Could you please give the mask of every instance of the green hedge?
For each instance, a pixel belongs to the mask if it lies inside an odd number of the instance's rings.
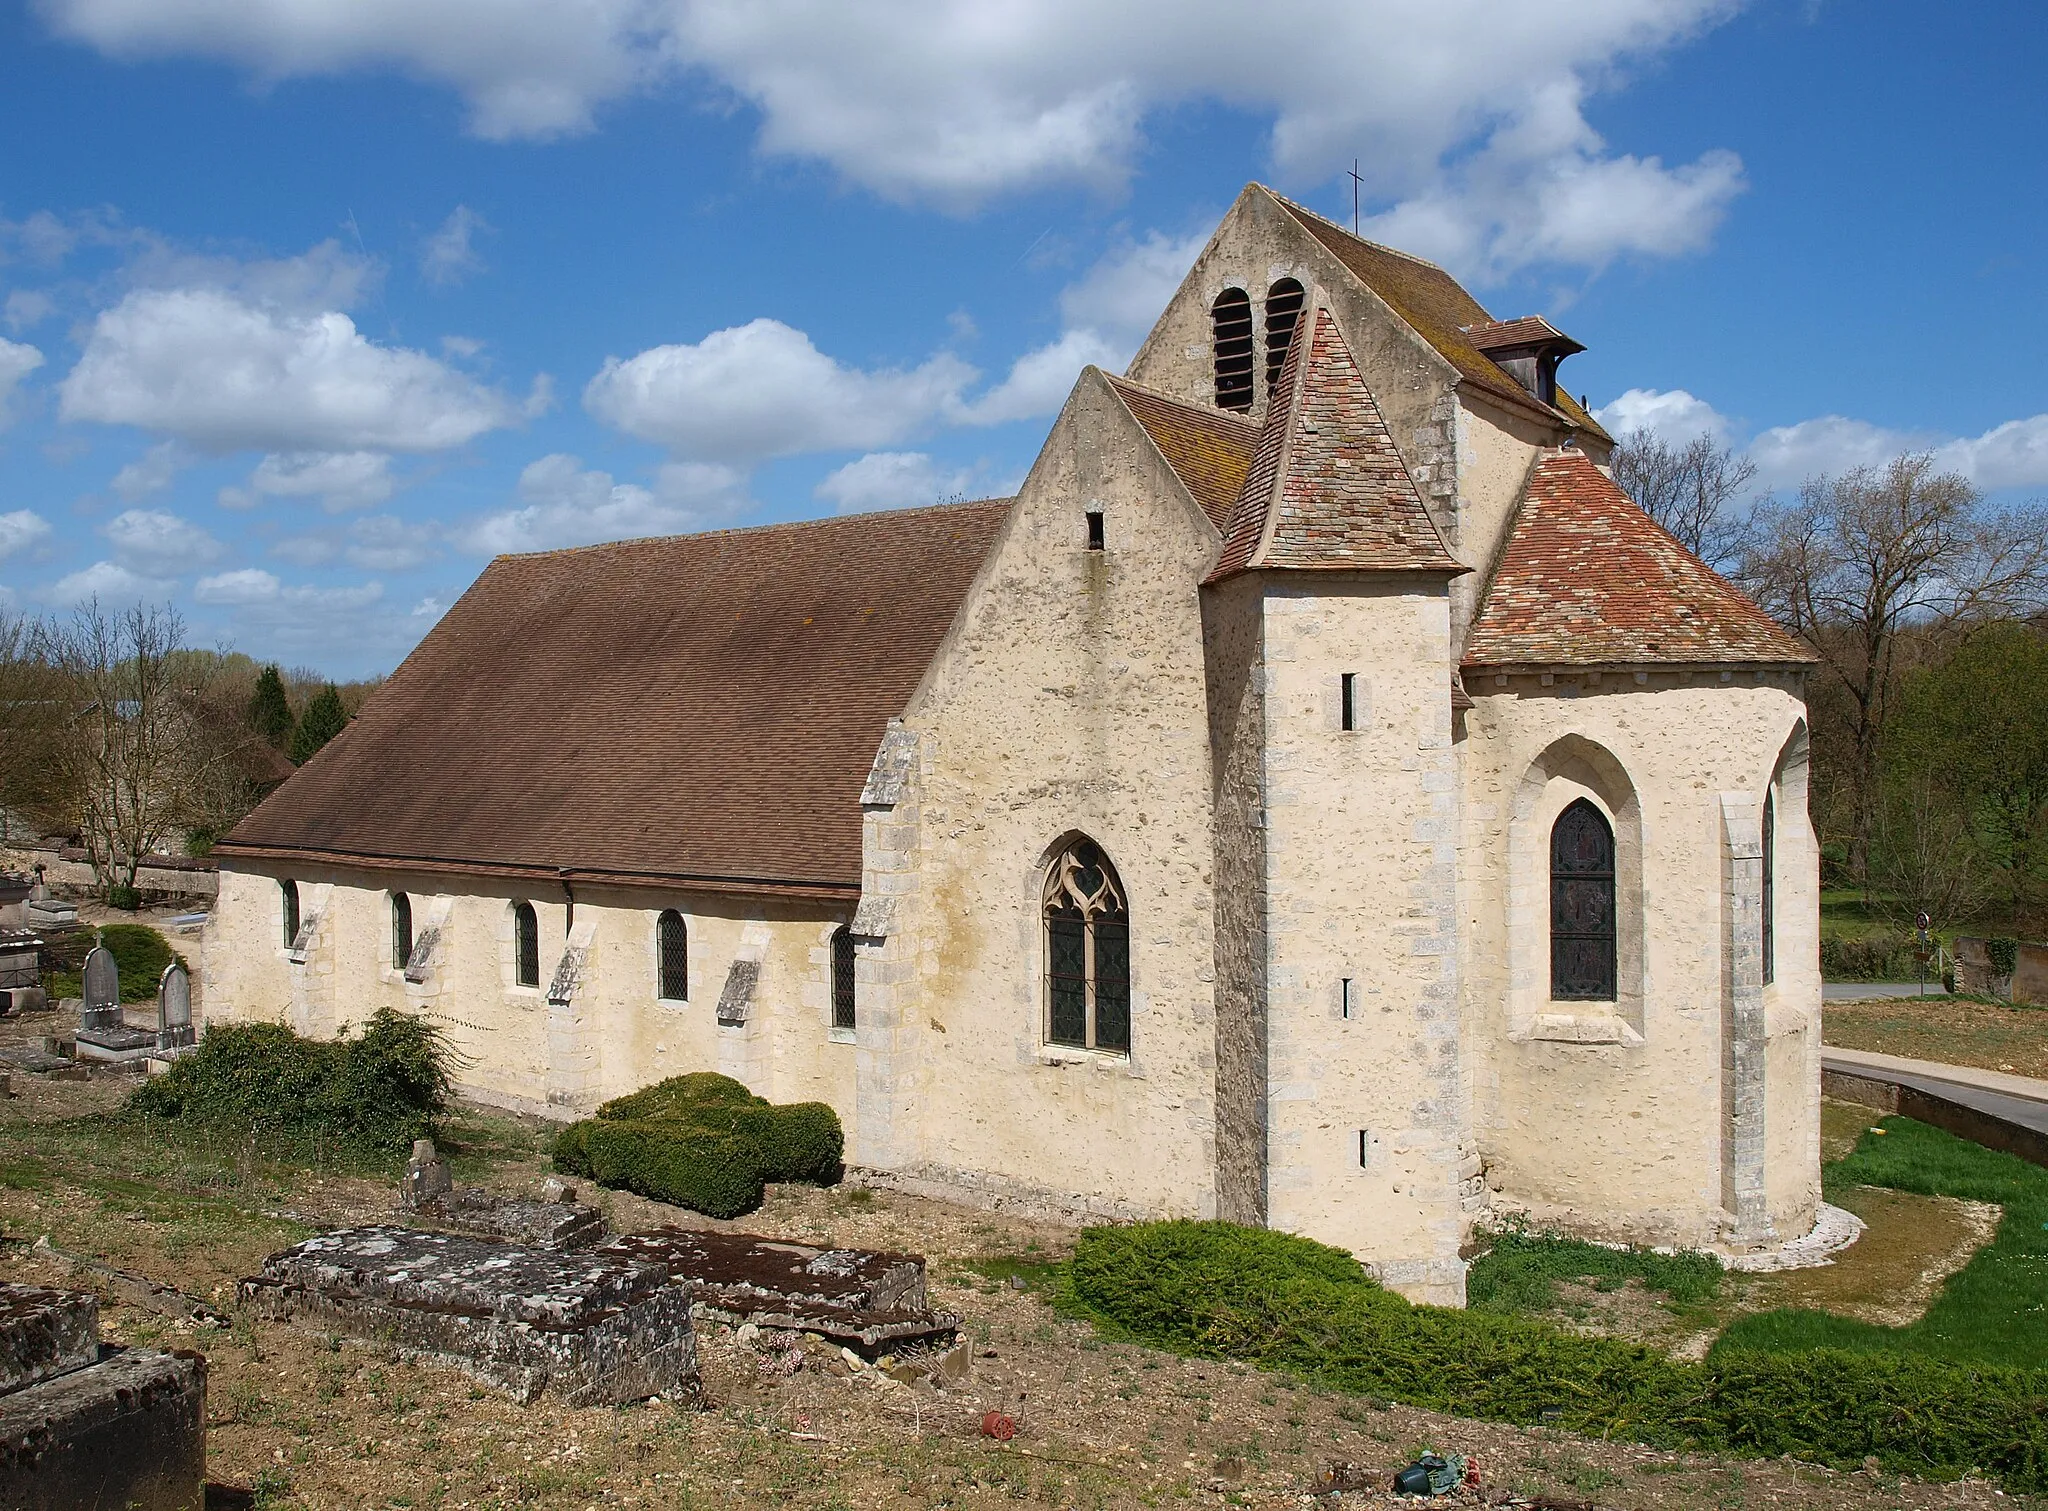
[[[1901,982],[1915,980],[1919,967],[1914,954],[1914,938],[1910,933],[1880,930],[1856,938],[1823,934],[1820,943],[1820,961],[1823,978],[1829,981],[1872,981]]]
[[[279,1024],[222,1025],[209,1028],[195,1050],[178,1058],[169,1072],[146,1082],[127,1098],[124,1113],[238,1132],[253,1132],[384,1157],[404,1154],[415,1138],[435,1136],[449,1096],[448,1054],[438,1031],[420,1019],[381,1009],[359,1035],[324,1041],[304,1039]]]
[[[724,1219],[758,1208],[770,1181],[834,1185],[843,1175],[844,1135],[834,1110],[822,1103],[773,1105],[749,1092],[741,1083],[716,1073],[701,1072],[669,1079],[602,1105],[595,1117],[571,1125],[558,1136],[553,1155],[558,1170]]]
[[[1527,1423],[1549,1420],[1568,1431],[1701,1450],[1802,1458],[1850,1467],[1873,1455],[1894,1471],[1950,1477],[1975,1469],[2000,1475],[2012,1491],[2048,1490],[2048,1373],[2026,1370],[1962,1367],[1925,1358],[1818,1350],[1794,1355],[1736,1351],[1701,1364],[1682,1363],[1646,1346],[1571,1334],[1533,1320],[1411,1305],[1375,1284],[1348,1254],[1285,1235],[1186,1220],[1085,1231],[1070,1265],[1069,1295],[1080,1311],[1139,1341],[1283,1368],[1344,1388],[1471,1417]]]

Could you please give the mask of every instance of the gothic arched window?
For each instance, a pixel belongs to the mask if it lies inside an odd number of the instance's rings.
[[[1551,851],[1551,995],[1554,1000],[1615,1001],[1617,982],[1615,841],[1609,822],[1594,804],[1581,797],[1564,810],[1553,827]]]
[[[1300,317],[1305,295],[1302,285],[1292,278],[1283,278],[1272,284],[1267,296],[1265,310],[1266,352],[1266,380],[1269,392],[1278,384],[1283,366]]]
[[[842,925],[834,931],[831,941],[832,1028],[851,1030],[857,1025],[854,939],[850,928]]]
[[[1052,1044],[1126,1054],[1130,1052],[1129,908],[1116,872],[1097,845],[1084,838],[1074,840],[1054,858],[1048,873],[1043,899],[1047,993],[1046,1038]]]
[[[1767,792],[1762,812],[1761,857],[1761,932],[1762,979],[1766,985],[1774,981],[1775,911],[1775,820],[1773,795]]]
[[[413,950],[413,923],[409,897],[400,891],[391,894],[391,960],[393,969],[403,971],[408,964]]]
[[[1243,289],[1229,288],[1219,294],[1212,307],[1215,404],[1222,409],[1244,412],[1252,408],[1254,381],[1254,345],[1252,312],[1249,296]]]
[[[540,974],[538,927],[536,911],[530,902],[522,901],[514,904],[513,911],[516,984],[523,987],[538,987]]]
[[[289,949],[295,944],[300,928],[300,904],[299,891],[293,879],[284,879],[279,882],[282,929],[284,945]]]
[[[686,1001],[688,997],[688,949],[686,923],[678,911],[672,909],[661,912],[657,921],[658,995],[661,1000]]]

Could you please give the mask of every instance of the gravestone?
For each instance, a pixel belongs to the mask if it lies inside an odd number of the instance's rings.
[[[80,1023],[81,1031],[99,1031],[124,1027],[120,1004],[119,976],[117,964],[104,945],[96,944],[88,953],[83,964],[83,1010]]]
[[[192,1023],[189,973],[181,962],[175,960],[164,969],[159,985],[156,1047],[159,1052],[174,1052],[193,1047],[196,1039]]]

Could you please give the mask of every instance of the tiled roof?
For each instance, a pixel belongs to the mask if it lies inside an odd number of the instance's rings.
[[[348,727],[219,844],[221,856],[311,857],[551,878],[562,867],[583,878],[849,895],[861,882],[862,788],[888,724],[916,690],[1011,507],[1001,500],[502,557],[490,565]]]
[[[1235,413],[1166,396],[1113,376],[1108,381],[1219,531],[1225,529],[1243,488],[1261,430],[1257,424]]]
[[[1554,413],[1474,345],[1465,327],[1494,323],[1486,310],[1444,270],[1421,259],[1366,241],[1277,194],[1276,198],[1297,220],[1452,365],[1464,380],[1509,404],[1545,415]],[[1560,390],[1555,410],[1577,427],[1605,439],[1612,438],[1571,396]]]
[[[1490,321],[1466,327],[1463,332],[1474,347],[1484,354],[1516,347],[1527,347],[1548,344],[1560,344],[1570,349],[1569,354],[1585,351],[1584,346],[1558,330],[1539,314],[1506,321]]]
[[[1462,663],[1467,666],[1757,662],[1779,665],[1814,661],[1813,653],[1648,517],[1580,450],[1547,453],[1533,470],[1501,560],[1468,636]]]
[[[1248,476],[1211,581],[1254,568],[1461,572],[1468,570],[1446,551],[1332,314],[1317,307],[1311,330],[1292,342]]]

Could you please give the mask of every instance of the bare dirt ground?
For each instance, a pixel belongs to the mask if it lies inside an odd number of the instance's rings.
[[[1917,998],[1828,1003],[1824,1008],[1823,1037],[1827,1045],[1995,1070],[2048,1079],[2048,1009],[1943,998]]]
[[[1493,1502],[1725,1511],[1772,1507],[1885,1511],[2015,1504],[1986,1483],[1926,1484],[1877,1473],[1683,1455],[1458,1419],[1319,1390],[1284,1376],[1105,1342],[1006,1281],[1019,1266],[1060,1256],[1072,1235],[1059,1227],[886,1193],[775,1187],[763,1211],[729,1225],[619,1194],[594,1193],[619,1228],[677,1222],[842,1244],[913,1249],[930,1255],[933,1303],[961,1313],[973,1356],[969,1379],[942,1392],[897,1384],[817,1346],[792,1378],[763,1369],[764,1353],[713,1327],[701,1339],[707,1403],[700,1409],[655,1402],[619,1409],[522,1406],[450,1368],[405,1359],[376,1344],[317,1336],[238,1318],[229,1329],[200,1327],[133,1306],[33,1241],[143,1273],[231,1311],[234,1280],[314,1228],[390,1218],[393,1190],[385,1181],[277,1167],[251,1151],[186,1155],[101,1126],[60,1121],[112,1107],[134,1082],[116,1077],[62,1083],[16,1073],[17,1095],[0,1106],[0,1270],[7,1278],[102,1288],[107,1335],[120,1342],[200,1347],[210,1358],[210,1473],[224,1487],[214,1503],[369,1511],[397,1508],[809,1507],[825,1511],[921,1507],[1117,1507],[1165,1504],[1356,1507],[1403,1504],[1377,1492],[1308,1496],[1333,1461],[1357,1465],[1379,1484],[1426,1446],[1476,1457]],[[455,1128],[457,1176],[508,1191],[530,1190],[544,1173],[542,1129],[476,1113]],[[1018,1435],[1006,1444],[980,1434],[987,1410],[1014,1416]],[[48,1018],[27,1026],[0,1020],[0,1048],[50,1028]]]

